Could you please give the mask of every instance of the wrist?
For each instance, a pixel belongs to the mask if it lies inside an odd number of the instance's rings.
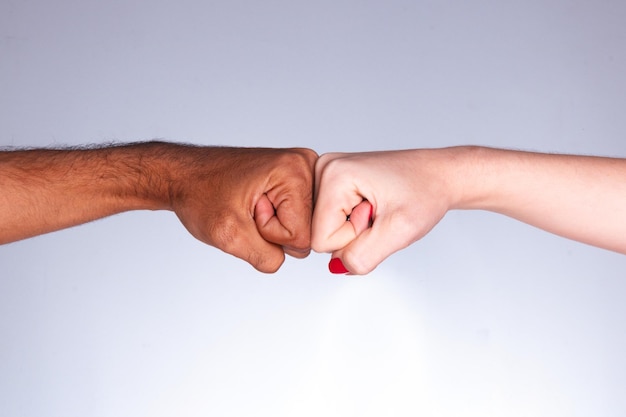
[[[186,170],[190,166],[189,157],[189,146],[163,142],[152,141],[112,147],[94,151],[106,153],[102,167],[96,174],[101,181],[101,188],[103,192],[109,192],[112,197],[119,202],[121,211],[134,210],[173,210],[174,197],[177,187],[188,174]]]
[[[134,187],[129,190],[137,200],[137,204],[143,205],[143,208],[153,210],[167,210],[174,211],[181,201],[188,197],[188,180],[199,177],[199,168],[206,176],[211,170],[212,159],[209,154],[210,150],[214,148],[154,141],[130,146],[135,155],[137,176]]]
[[[446,167],[444,171],[450,199],[449,204],[451,209],[469,210],[474,209],[482,209],[489,204],[492,186],[488,181],[493,178],[485,173],[491,169],[489,163],[493,150],[485,147],[475,146],[458,146],[454,147],[441,149],[446,162],[441,165]]]
[[[523,160],[525,153],[493,148],[476,146],[463,146],[456,148],[459,154],[456,178],[457,199],[453,208],[471,210],[483,210],[500,212],[510,204],[512,196],[509,192],[511,184],[516,184],[520,171],[524,166]]]

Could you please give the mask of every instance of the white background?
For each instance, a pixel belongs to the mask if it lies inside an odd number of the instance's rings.
[[[83,226],[0,247],[0,416],[418,416],[619,416],[626,414],[626,257],[559,238],[507,218],[484,212],[451,212],[425,239],[393,256],[367,277],[338,277],[327,273],[328,255],[313,254],[304,261],[289,259],[275,276],[262,275],[243,262],[193,240],[170,212],[133,212]],[[541,151],[626,156],[626,3],[619,1],[256,1],[0,0],[0,146],[54,146],[161,139],[211,145],[310,147],[321,153],[476,144]]]

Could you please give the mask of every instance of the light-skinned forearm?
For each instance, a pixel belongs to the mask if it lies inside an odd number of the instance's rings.
[[[453,191],[452,209],[483,209],[503,214],[561,236],[626,254],[626,159],[568,155],[559,155],[473,147],[450,148],[458,155],[455,167],[448,167],[448,171],[453,179],[450,183]]]

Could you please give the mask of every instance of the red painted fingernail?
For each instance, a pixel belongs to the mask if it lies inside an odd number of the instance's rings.
[[[328,266],[331,273],[336,274],[344,274],[349,272],[345,267],[342,262],[341,259],[337,258],[332,258],[330,261]]]

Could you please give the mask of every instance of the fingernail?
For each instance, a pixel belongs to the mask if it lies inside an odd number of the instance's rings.
[[[341,259],[337,258],[332,258],[330,261],[328,266],[331,273],[336,274],[344,274],[349,272],[345,267],[342,262]]]

